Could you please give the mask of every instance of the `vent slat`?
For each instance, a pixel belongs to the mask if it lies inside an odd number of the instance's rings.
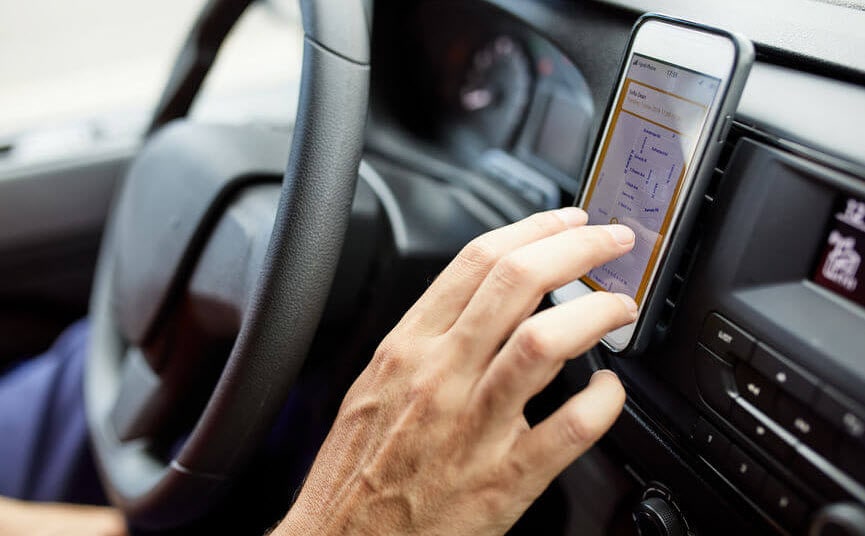
[[[658,322],[658,328],[662,331],[666,331],[672,325],[678,307],[682,302],[691,270],[696,263],[708,216],[717,199],[731,155],[743,133],[734,125],[724,145],[704,196],[703,203],[679,264],[675,273]]]

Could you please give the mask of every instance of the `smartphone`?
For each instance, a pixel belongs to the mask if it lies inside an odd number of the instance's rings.
[[[607,334],[601,342],[614,353],[636,353],[643,350],[650,341],[683,245],[703,198],[755,55],[750,41],[733,33],[651,13],[640,18],[634,27],[619,76],[577,205],[587,211],[590,224],[622,223],[634,230],[637,239],[633,250],[621,258],[594,269],[580,279],[552,292],[553,301],[559,303],[596,291],[622,292],[633,297],[640,308],[636,322]]]

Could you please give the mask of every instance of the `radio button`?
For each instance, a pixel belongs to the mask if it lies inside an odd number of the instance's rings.
[[[717,314],[713,313],[705,320],[699,340],[720,357],[730,363],[736,358],[748,361],[755,344],[753,337]]]
[[[775,458],[782,462],[787,461],[793,453],[793,445],[788,443],[766,425],[749,412],[749,411],[738,402],[733,404],[732,411],[732,420],[736,427],[742,431]]]
[[[818,391],[815,404],[815,411],[823,417],[831,424],[839,428],[846,437],[860,442],[865,446],[865,410],[832,389],[824,387]]]
[[[698,387],[705,403],[723,416],[729,415],[730,406],[735,388],[732,368],[704,347],[698,344],[695,359],[695,369]]]
[[[754,353],[751,363],[754,368],[765,375],[777,386],[807,404],[811,402],[816,392],[817,380],[816,378],[770,348],[759,342]]]
[[[776,398],[774,409],[774,417],[779,424],[823,456],[829,455],[832,451],[834,436],[834,431],[827,423],[801,404],[789,397],[782,394]]]
[[[700,417],[694,426],[692,434],[693,440],[697,443],[698,451],[708,459],[714,463],[719,463],[724,460],[730,444],[729,440],[718,432],[716,428],[706,421],[704,418]]]
[[[740,449],[737,445],[732,445],[727,459],[726,468],[726,472],[733,481],[746,492],[750,494],[756,494],[760,492],[763,481],[766,476],[766,471]]]
[[[801,525],[807,514],[807,507],[805,503],[777,480],[773,476],[768,476],[763,485],[761,493],[761,502],[769,514],[776,519],[784,526],[791,529],[796,529]]]
[[[770,380],[759,374],[751,367],[743,363],[738,363],[735,368],[735,375],[737,390],[742,397],[756,407],[766,412],[771,410],[775,395],[777,390],[774,384]]]

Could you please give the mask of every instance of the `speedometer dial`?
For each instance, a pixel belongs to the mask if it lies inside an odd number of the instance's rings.
[[[531,63],[521,46],[511,36],[501,35],[486,43],[474,52],[470,60],[457,95],[459,108],[465,124],[478,132],[491,146],[503,146],[509,142],[525,113],[529,102],[532,79]]]

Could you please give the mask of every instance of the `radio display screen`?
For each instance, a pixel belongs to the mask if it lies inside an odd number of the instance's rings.
[[[843,195],[834,209],[830,222],[828,232],[823,243],[823,248],[813,278],[815,283],[865,307],[865,253],[865,200]]]

